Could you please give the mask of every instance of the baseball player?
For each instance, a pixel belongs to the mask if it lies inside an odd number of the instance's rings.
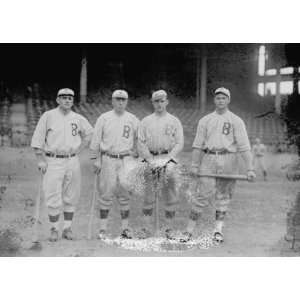
[[[112,102],[113,110],[102,114],[97,120],[90,147],[93,154],[91,158],[96,160],[93,165],[95,173],[99,175],[98,187],[100,207],[100,228],[98,238],[104,240],[107,236],[107,225],[109,212],[114,199],[118,200],[120,207],[122,233],[120,238],[129,239],[133,237],[128,225],[130,210],[130,199],[131,195],[127,188],[126,181],[126,170],[135,159],[134,157],[137,156],[136,146],[137,140],[137,131],[139,120],[132,114],[125,110],[128,102],[128,93],[124,90],[115,90],[112,95]]]
[[[264,144],[263,145],[258,137],[257,139],[256,137],[255,142],[252,148],[253,158],[253,163],[255,170],[261,169],[263,172],[264,181],[267,181],[267,173],[265,163],[265,159],[264,159],[266,151],[266,148]]]
[[[162,198],[165,202],[165,216],[167,223],[167,227],[165,233],[167,238],[174,239],[173,231],[171,228],[171,224],[175,216],[176,205],[178,202],[176,195],[176,180],[174,172],[174,167],[177,163],[177,155],[182,151],[184,143],[183,128],[179,119],[168,113],[166,109],[169,102],[167,97],[167,93],[163,90],[158,90],[152,94],[152,102],[154,109],[154,113],[146,117],[141,121],[138,133],[138,143],[139,155],[148,162],[150,167],[156,168],[158,161],[160,166],[165,166],[165,171],[168,176],[167,182],[163,182],[162,189]],[[153,207],[155,200],[153,190],[153,174],[149,174],[149,176],[145,176],[145,196],[143,208],[143,215],[145,226],[142,230],[141,234],[141,238],[148,238],[151,234],[150,224],[153,213]],[[160,177],[160,174],[155,175]]]
[[[46,205],[48,209],[49,219],[51,226],[51,232],[49,240],[53,242],[57,241],[59,237],[58,228],[61,209],[63,209],[64,220],[62,238],[69,240],[73,239],[71,227],[76,205],[80,197],[81,175],[80,165],[78,155],[88,144],[92,136],[93,129],[87,119],[71,110],[74,99],[74,91],[68,88],[58,90],[57,99],[58,107],[54,109],[47,111],[42,115],[36,127],[32,138],[31,145],[34,149],[38,162],[38,168],[43,174],[43,189]]]
[[[191,170],[192,174],[205,173],[212,173],[237,174],[238,170],[238,161],[237,152],[239,152],[246,164],[248,180],[253,180],[255,176],[252,164],[252,158],[250,145],[244,122],[236,115],[229,111],[228,106],[230,102],[230,91],[223,87],[215,90],[214,95],[215,111],[201,118],[198,124],[197,131],[193,144],[192,163]],[[234,190],[235,180],[227,179],[220,179],[201,177],[192,198],[192,207],[189,218],[187,229],[181,242],[186,242],[190,240],[197,221],[200,218],[203,208],[208,205],[210,199],[215,197],[215,207],[216,211],[215,222],[215,228],[213,234],[213,239],[217,242],[223,242],[223,230],[224,219]]]

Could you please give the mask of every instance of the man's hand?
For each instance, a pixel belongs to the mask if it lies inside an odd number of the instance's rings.
[[[164,167],[170,162],[170,158],[168,157],[164,157],[166,158],[161,158],[150,160],[149,163],[153,169],[159,169]]]
[[[256,179],[256,175],[254,171],[255,170],[249,170],[248,169],[247,174],[248,181],[254,181],[255,177]]]
[[[44,174],[45,174],[47,170],[47,162],[43,161],[39,161],[41,162],[38,162],[38,167],[39,171],[43,172],[41,173]]]
[[[102,165],[100,160],[99,159],[95,161],[93,165],[93,172],[98,175],[101,171]]]
[[[130,150],[129,152],[130,156],[135,157],[133,158],[138,158],[139,156],[137,151],[135,150]]]

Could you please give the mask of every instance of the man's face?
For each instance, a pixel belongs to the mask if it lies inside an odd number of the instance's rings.
[[[220,94],[215,95],[214,102],[216,106],[217,109],[223,109],[227,108],[229,103],[230,103],[230,99],[226,95],[219,93]]]
[[[114,109],[116,112],[120,113],[124,112],[127,106],[128,100],[129,99],[121,98],[112,98],[112,105]]]
[[[155,99],[157,100],[152,100],[152,102],[155,112],[161,113],[166,111],[166,108],[168,104],[168,100],[166,99]]]
[[[70,95],[62,95],[57,97],[57,102],[62,109],[66,110],[70,110],[72,108],[74,101],[74,97]]]
[[[257,145],[260,144],[260,139],[256,138],[255,141],[255,142]]]

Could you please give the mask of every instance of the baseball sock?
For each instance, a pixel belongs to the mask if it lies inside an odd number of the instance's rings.
[[[64,220],[63,229],[70,228],[71,228],[73,218],[74,214],[74,212],[64,212]]]
[[[128,229],[129,219],[129,210],[121,210],[121,226],[122,230]]]
[[[59,224],[59,214],[57,215],[49,215],[49,219],[51,226],[51,228],[56,228],[54,229],[58,230]]]
[[[187,227],[187,232],[191,233],[193,232],[196,225],[198,218],[199,220],[200,214],[200,213],[193,210],[190,213],[189,219]]]
[[[151,209],[143,209],[143,218],[145,223],[145,227],[148,228],[150,228],[151,224],[152,216],[153,212],[153,208],[149,208]]]
[[[175,215],[175,211],[170,211],[166,210],[165,212],[166,224],[167,229],[171,228]]]
[[[103,210],[105,209],[100,209],[100,228],[101,230],[105,230],[106,232],[108,219],[109,210],[107,209]]]

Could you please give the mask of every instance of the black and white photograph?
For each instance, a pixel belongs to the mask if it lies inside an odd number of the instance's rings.
[[[299,162],[300,144],[300,69],[299,44],[283,43],[29,43],[4,44],[0,45],[1,68],[0,77],[0,256],[35,257],[155,257],[159,256],[210,257],[279,257],[300,256],[300,197],[299,190],[300,170]]]
[[[1,2],[0,39],[0,297],[4,299],[128,299],[133,300],[174,299],[294,299],[297,295],[300,243],[299,149],[300,145],[300,47],[297,2],[292,0],[277,3],[266,1],[177,1],[155,0],[67,1],[12,0]]]

